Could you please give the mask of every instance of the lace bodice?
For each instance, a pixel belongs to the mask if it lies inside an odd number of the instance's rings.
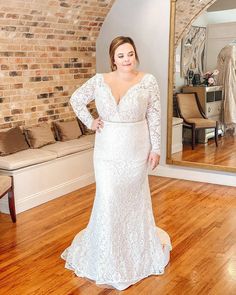
[[[105,82],[102,74],[96,74],[73,93],[70,102],[78,118],[90,129],[94,119],[91,115],[86,106],[89,103],[93,100],[95,100],[96,107],[99,115],[103,120],[113,122],[135,122],[144,120],[146,118],[148,123],[151,143],[153,152],[160,154],[160,137],[161,133],[160,110],[160,97],[158,84],[154,76],[150,74],[145,74],[139,82],[129,88],[118,104],[117,104],[110,88]]]

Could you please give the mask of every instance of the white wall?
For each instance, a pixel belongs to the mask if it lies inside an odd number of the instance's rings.
[[[207,13],[208,20],[207,35],[208,36],[207,41],[207,70],[213,71],[217,66],[217,57],[221,49],[228,44],[234,40],[236,40],[236,8],[231,10],[227,10],[212,12]]]
[[[170,1],[166,0],[116,0],[102,27],[97,43],[97,72],[104,72],[109,71],[109,67],[108,48],[111,40],[118,35],[126,35],[132,37],[136,43],[141,63],[140,68],[144,71],[150,72],[156,76],[158,80],[161,92],[162,118],[162,134],[161,157],[161,163],[159,167],[154,173],[155,174],[177,178],[216,183],[236,186],[236,174],[221,172],[215,172],[204,170],[180,167],[165,164],[166,152],[166,146],[167,102],[168,72],[169,31]]]
[[[200,14],[197,19],[194,21],[192,25],[195,26],[206,27],[209,22],[208,18],[208,14],[205,10],[202,14],[201,12],[201,16]]]
[[[174,74],[175,84],[175,92],[180,92],[182,87],[184,86],[187,81],[186,81],[184,77],[182,77],[181,72],[181,56],[182,46],[181,41],[180,43],[177,47],[175,53],[175,60],[177,60],[179,65],[180,66],[175,66],[175,71],[174,69],[175,76]]]
[[[236,14],[236,9],[231,9],[233,10],[226,10],[214,12],[211,12],[207,13],[208,23],[209,24],[224,23],[231,22],[235,22]]]
[[[235,16],[235,22],[226,23],[210,24],[207,29],[208,33],[207,44],[208,51],[207,49],[207,70],[211,71],[217,68],[217,58],[219,53],[221,49],[230,43],[234,40],[236,40],[236,13]]]
[[[100,35],[97,40],[97,72],[104,72],[109,71],[109,61],[108,48],[112,39],[120,35],[129,36],[134,39],[137,49],[140,61],[140,70],[150,72],[155,75],[158,79],[163,96],[166,95],[167,81],[166,63],[168,62],[168,48],[162,45],[168,44],[169,32],[169,1],[158,0],[116,0],[101,29]],[[164,21],[159,21],[161,19]]]
[[[168,0],[116,0],[111,10],[105,20],[99,36],[97,40],[97,72],[104,72],[109,71],[109,58],[108,49],[112,39],[120,35],[129,36],[134,39],[137,49],[140,61],[140,68],[142,71],[149,72],[156,76],[160,88],[162,99],[162,110],[163,114],[162,119],[162,132],[164,135],[162,139],[163,140],[162,151],[162,161],[164,164],[165,150],[166,119],[167,105],[168,69],[168,60],[169,26],[170,4]]]

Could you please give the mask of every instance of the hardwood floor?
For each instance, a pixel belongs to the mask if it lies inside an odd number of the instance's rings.
[[[42,295],[46,294],[65,295],[73,294],[86,295],[124,294],[131,295],[164,295],[168,294],[179,295],[206,295],[236,294],[236,188],[151,176],[150,181],[154,213],[157,224],[170,234],[173,245],[170,262],[163,276],[151,276],[122,292],[111,289],[99,287],[85,279],[76,277],[71,271],[64,269],[64,261],[59,257],[63,250],[69,245],[75,234],[85,227],[89,219],[96,185],[91,185],[72,193],[25,212],[18,215],[17,223],[13,224],[8,214],[0,214],[0,294],[9,295]]]
[[[231,134],[227,133],[223,137],[219,137],[218,144],[217,148],[213,139],[208,140],[208,144],[197,144],[193,151],[190,144],[185,144],[183,148],[183,152],[179,152],[171,155],[173,160],[184,161],[203,163],[206,164],[219,165],[231,167],[236,167],[236,156],[235,152],[236,146],[236,137]]]

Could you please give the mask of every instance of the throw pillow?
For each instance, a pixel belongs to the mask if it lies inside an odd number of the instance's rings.
[[[3,156],[15,153],[19,151],[25,150],[29,148],[24,135],[22,132],[20,127],[15,127],[6,131],[0,132],[0,156]]]
[[[60,122],[54,122],[55,130],[56,128],[57,139],[61,141],[66,141],[79,138],[82,134],[80,127],[77,121],[77,120],[73,119],[75,120]]]
[[[26,137],[31,148],[38,148],[44,146],[48,144],[55,143],[55,140],[53,132],[49,124],[45,123],[43,123],[39,125],[26,128],[25,129]]]

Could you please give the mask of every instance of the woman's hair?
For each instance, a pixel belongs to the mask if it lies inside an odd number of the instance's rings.
[[[110,62],[111,70],[114,71],[116,70],[116,66],[114,62],[114,55],[116,50],[119,46],[124,44],[127,43],[131,44],[134,49],[136,61],[139,63],[139,60],[137,52],[136,47],[133,40],[129,37],[121,36],[119,36],[112,40],[112,41],[110,45],[109,52],[110,58]]]

